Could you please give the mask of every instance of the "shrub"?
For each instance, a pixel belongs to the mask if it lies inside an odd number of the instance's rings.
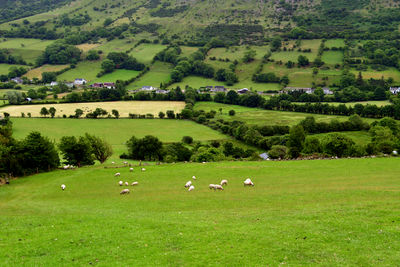
[[[190,136],[183,136],[182,141],[184,143],[188,144],[192,144],[193,142],[193,138]]]
[[[275,145],[270,148],[272,149],[268,151],[268,155],[273,159],[284,159],[286,157],[288,150],[286,146],[279,145]]]
[[[229,116],[234,116],[235,114],[235,110],[230,110],[229,112]]]

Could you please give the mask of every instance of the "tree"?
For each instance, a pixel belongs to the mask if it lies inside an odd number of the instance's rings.
[[[95,159],[99,161],[102,164],[110,157],[112,156],[113,152],[111,145],[105,141],[105,140],[90,134],[86,133],[85,137],[88,141],[91,147],[91,149]]]
[[[50,107],[48,111],[49,115],[50,113],[51,118],[54,118],[55,117],[56,109],[54,107]]]
[[[95,50],[91,50],[87,53],[89,54],[87,55],[86,59],[91,61],[98,60],[100,57],[99,53],[97,53],[99,52]]]
[[[45,118],[49,113],[49,112],[46,107],[42,107],[40,111],[40,115],[44,116]]]
[[[289,134],[289,138],[287,144],[287,146],[289,150],[289,156],[292,158],[296,158],[301,154],[299,153],[303,150],[303,146],[305,138],[305,133],[303,127],[300,125],[296,125],[291,128]]]
[[[285,146],[279,145],[275,145],[270,148],[272,149],[268,151],[268,154],[270,158],[275,159],[284,159],[286,157],[287,153],[287,147]]]
[[[21,92],[11,91],[6,92],[7,100],[8,100],[10,104],[17,104],[21,103],[24,99]]]
[[[61,40],[62,41],[57,41],[47,46],[42,56],[38,60],[38,65],[42,65],[46,63],[53,64],[62,64],[75,63],[80,60],[81,51],[73,45],[68,44]]]
[[[247,63],[253,61],[256,55],[257,54],[255,50],[251,49],[247,51],[246,51],[243,58],[243,62]]]
[[[58,146],[67,164],[74,165],[80,167],[86,165],[93,165],[94,163],[92,153],[91,145],[87,139],[80,136],[78,140],[75,136],[65,136],[62,137]]]
[[[105,27],[111,24],[113,21],[112,19],[108,17],[108,19],[107,17],[103,23],[104,28]]]
[[[48,138],[44,137],[38,132],[32,132],[22,141],[23,161],[23,166],[26,171],[29,172],[48,171],[56,168],[59,166],[60,162],[59,156],[54,144]]]
[[[118,110],[114,109],[112,111],[112,115],[117,119],[118,119],[120,115],[119,114]]]
[[[162,142],[156,137],[148,135],[143,138],[139,139],[133,136],[127,141],[127,145],[129,158],[133,159],[142,160],[153,160],[153,161],[162,159]]]
[[[271,43],[271,50],[272,52],[276,51],[281,48],[282,44],[282,40],[279,36],[275,36],[277,37],[274,37]]]
[[[170,119],[175,119],[175,114],[173,110],[169,110],[165,113],[167,114],[167,118]]]
[[[340,157],[349,155],[351,147],[355,144],[353,140],[342,134],[336,133],[330,133],[325,139],[323,143],[323,151],[329,155],[334,156]]]
[[[112,60],[108,59],[106,59],[102,62],[101,66],[103,70],[105,73],[109,73],[114,71],[116,65],[115,64]]]
[[[49,83],[53,81],[56,81],[57,77],[57,74],[54,72],[43,72],[42,75],[42,82],[45,83]]]
[[[298,60],[298,62],[299,66],[303,66],[302,67],[309,65],[309,60],[306,56],[302,55],[299,55]]]
[[[230,110],[229,112],[229,116],[234,116],[235,114],[235,110]]]
[[[158,115],[159,118],[162,119],[165,117],[165,113],[161,111],[160,111]]]
[[[83,110],[79,109],[76,109],[75,112],[75,118],[80,118],[83,114],[84,113]]]
[[[308,137],[305,139],[303,151],[302,152],[306,154],[321,153],[322,151],[322,147],[320,141],[317,137]]]
[[[183,136],[182,141],[184,143],[188,144],[192,144],[193,142],[193,138],[190,136]]]

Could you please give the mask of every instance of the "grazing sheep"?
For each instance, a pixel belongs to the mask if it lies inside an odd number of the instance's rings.
[[[141,169],[142,172],[147,170],[144,168]]]
[[[123,184],[123,182],[121,181],[119,181],[119,185],[122,186]]]
[[[134,182],[130,185],[135,186],[139,184],[136,180],[136,182]]]
[[[127,182],[124,183],[126,184],[124,185],[129,186],[129,183]]]
[[[126,161],[124,161],[123,164],[126,165],[129,163]]]
[[[224,179],[225,180],[222,180],[220,184],[221,186],[229,184],[228,183],[228,181]]]
[[[69,169],[70,165],[67,165],[63,166],[63,168],[64,170]]]
[[[64,191],[66,187],[65,184],[62,184],[61,187],[62,190]]]
[[[191,177],[193,178],[191,179],[196,180],[196,177],[194,176]]]
[[[110,163],[115,164],[114,160],[113,162]]]
[[[185,188],[189,188],[192,184],[192,183],[193,182],[189,181],[185,184]]]
[[[209,189],[214,189],[215,191],[216,187],[215,189],[215,184],[210,184],[209,187]]]
[[[133,172],[133,168],[130,168],[130,172]]]
[[[116,177],[122,175],[119,173],[115,173],[114,177],[115,175]]]
[[[191,185],[188,190],[189,191],[193,191],[195,187],[192,185]]]
[[[252,179],[248,178],[244,181],[244,186],[254,186],[254,183],[250,180]]]
[[[123,194],[129,194],[130,192],[130,190],[128,189],[124,189],[120,192],[121,196]]]
[[[215,185],[215,189],[223,191],[221,190],[225,190],[224,189],[221,185]]]

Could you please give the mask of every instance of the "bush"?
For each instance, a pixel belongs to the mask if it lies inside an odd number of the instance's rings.
[[[229,113],[230,116],[234,116],[235,114],[235,110],[230,110]]]
[[[270,148],[272,149],[268,151],[268,155],[269,155],[271,159],[284,159],[286,157],[288,150],[286,146],[279,145],[275,145]]]
[[[183,136],[182,141],[184,143],[188,144],[192,144],[193,142],[193,138],[190,136]]]

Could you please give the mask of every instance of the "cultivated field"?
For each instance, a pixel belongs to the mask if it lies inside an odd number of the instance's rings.
[[[194,108],[197,110],[203,110],[207,112],[214,109],[217,113],[214,119],[223,119],[229,121],[237,120],[238,121],[243,121],[249,124],[262,125],[295,125],[308,116],[312,116],[315,117],[316,121],[323,122],[329,122],[333,119],[338,119],[339,121],[348,120],[347,116],[324,115],[294,112],[278,111],[267,110],[256,108],[252,108],[235,105],[231,105],[223,104],[212,102],[197,102]],[[228,116],[229,110],[235,110],[236,113],[235,116]],[[372,119],[363,119],[369,122],[375,121]],[[220,114],[219,109],[222,108],[222,114]]]
[[[23,76],[27,77],[28,79],[39,78],[37,79],[42,79],[42,73],[45,72],[55,72],[60,71],[70,66],[68,65],[51,65],[47,64],[38,68],[32,69]]]
[[[11,106],[0,109],[0,112],[7,112],[14,117],[19,117],[23,111],[26,115],[29,111],[33,117],[40,117],[40,111],[42,107],[50,108],[51,107],[55,107],[57,111],[56,116],[60,117],[64,114],[68,116],[75,114],[75,109],[81,109],[84,111],[84,115],[89,112],[93,111],[97,108],[103,108],[111,114],[112,109],[115,109],[119,111],[120,117],[128,117],[129,113],[138,114],[149,114],[157,115],[161,111],[165,112],[168,110],[172,110],[176,113],[180,112],[184,108],[185,104],[184,102],[167,101],[115,101],[111,102],[102,102],[80,103],[47,104],[45,105],[29,105]]]
[[[399,221],[400,201],[398,196],[400,188],[400,166],[398,158],[274,162],[230,162],[199,164],[172,164],[146,167],[146,172],[139,172],[137,167],[132,174],[127,169],[105,169],[101,166],[41,174],[12,181],[10,186],[0,187],[0,227],[1,244],[0,257],[4,266],[112,265],[137,266],[275,266],[284,264],[290,266],[394,266],[398,263],[400,247]],[[119,180],[140,183],[129,195],[118,195],[122,188],[116,184]],[[217,183],[222,179],[228,179],[229,183],[221,193],[208,190],[208,183]],[[182,186],[196,174],[195,190],[189,193]],[[244,188],[242,182],[249,176],[255,183],[255,188]],[[116,171],[122,172],[121,178],[113,178]],[[66,184],[66,191],[61,191],[60,184]]]

